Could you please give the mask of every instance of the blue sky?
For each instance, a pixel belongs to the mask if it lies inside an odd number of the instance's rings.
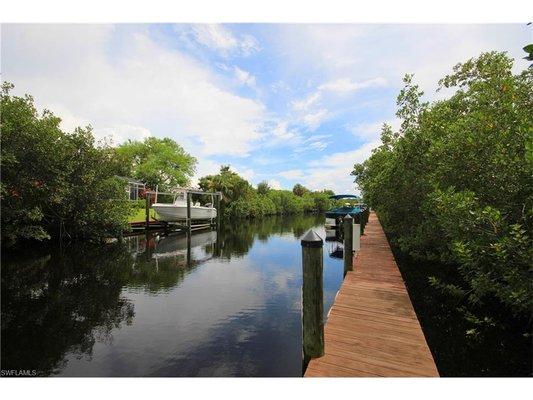
[[[217,171],[221,164],[228,164],[254,184],[267,179],[273,187],[291,188],[297,181],[315,190],[326,188],[339,192],[355,193],[356,189],[349,174],[354,163],[363,161],[379,143],[380,127],[384,121],[396,126],[395,103],[405,73],[413,73],[430,101],[450,93],[435,93],[437,81],[452,69],[453,65],[488,50],[506,51],[517,60],[516,71],[526,67],[521,48],[531,41],[531,28],[524,24],[473,25],[285,24],[227,24],[221,25],[157,24],[79,25],[2,25],[2,79],[16,84],[15,94],[32,93],[39,108],[49,108],[62,118],[65,130],[91,123],[98,138],[107,138],[116,144],[128,139],[141,139],[149,135],[173,138],[198,159],[196,178]]]

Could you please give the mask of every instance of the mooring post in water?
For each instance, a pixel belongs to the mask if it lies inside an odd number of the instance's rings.
[[[348,213],[343,219],[344,246],[344,276],[349,271],[353,271],[353,219]]]
[[[145,228],[147,232],[149,229],[149,221],[150,215],[149,217],[150,203],[150,193],[151,192],[147,191],[145,193]]]
[[[145,260],[151,260],[153,255],[154,249],[155,244],[154,237],[150,231],[146,229],[145,234],[145,247],[144,256]]]
[[[215,202],[213,193],[211,193],[211,207],[215,207]],[[212,214],[210,216],[210,227],[213,227],[214,223],[214,220]]]
[[[187,255],[186,260],[187,268],[190,269],[192,265],[191,262],[192,262],[191,247],[191,231],[190,231],[186,233],[187,239]]]
[[[191,231],[191,193],[187,192],[186,194],[187,202],[187,227],[189,234]]]
[[[221,201],[221,193],[219,192],[218,191],[215,197],[215,207],[217,215],[216,218],[216,222],[218,228],[220,224],[220,218],[221,212],[220,207]]]
[[[323,311],[323,240],[315,231],[309,230],[301,240],[302,252],[303,283],[302,288],[302,314],[303,348],[304,360],[320,357],[324,355],[324,334]]]
[[[215,218],[215,224],[217,224],[217,228],[219,226],[220,216],[220,196],[217,191],[217,193],[215,193],[215,196],[213,202],[213,206],[217,212],[217,216]]]

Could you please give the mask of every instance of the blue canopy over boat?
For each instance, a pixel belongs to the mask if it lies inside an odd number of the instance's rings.
[[[347,214],[349,214],[353,217],[354,217],[362,212],[364,210],[359,206],[344,206],[342,207],[334,208],[327,211],[326,210],[325,216],[328,218],[334,218],[343,217]]]
[[[325,212],[325,216],[328,218],[335,218],[335,219],[343,217],[347,214],[351,215],[354,218],[363,212],[366,207],[364,204],[359,204],[355,205],[345,205],[341,207],[332,208]],[[360,199],[358,196],[349,194],[341,194],[329,196],[330,199],[338,200],[343,199]]]
[[[334,199],[337,200],[347,198],[359,199],[359,197],[354,195],[348,194],[341,194],[339,195],[333,195],[329,196],[330,199]]]

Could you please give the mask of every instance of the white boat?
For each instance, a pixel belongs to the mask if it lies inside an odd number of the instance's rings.
[[[186,191],[181,192],[177,192],[174,199],[173,203],[155,203],[151,206],[156,212],[158,214],[161,221],[174,222],[187,219],[187,210]],[[217,215],[217,211],[212,204],[207,204],[203,206],[197,202],[190,205],[191,219],[201,220],[214,219]]]

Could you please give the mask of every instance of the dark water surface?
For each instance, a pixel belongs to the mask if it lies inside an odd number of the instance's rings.
[[[268,217],[260,221],[241,221],[226,224],[217,232],[194,233],[189,244],[185,236],[151,237],[131,237],[122,244],[94,247],[72,245],[60,251],[4,255],[2,262],[2,306],[1,370],[37,370],[37,375],[88,376],[302,376],[301,286],[302,282],[300,237],[312,227],[324,238],[323,217],[319,216]],[[324,246],[324,313],[328,312],[342,280],[342,260],[328,256],[336,245],[326,242]]]

